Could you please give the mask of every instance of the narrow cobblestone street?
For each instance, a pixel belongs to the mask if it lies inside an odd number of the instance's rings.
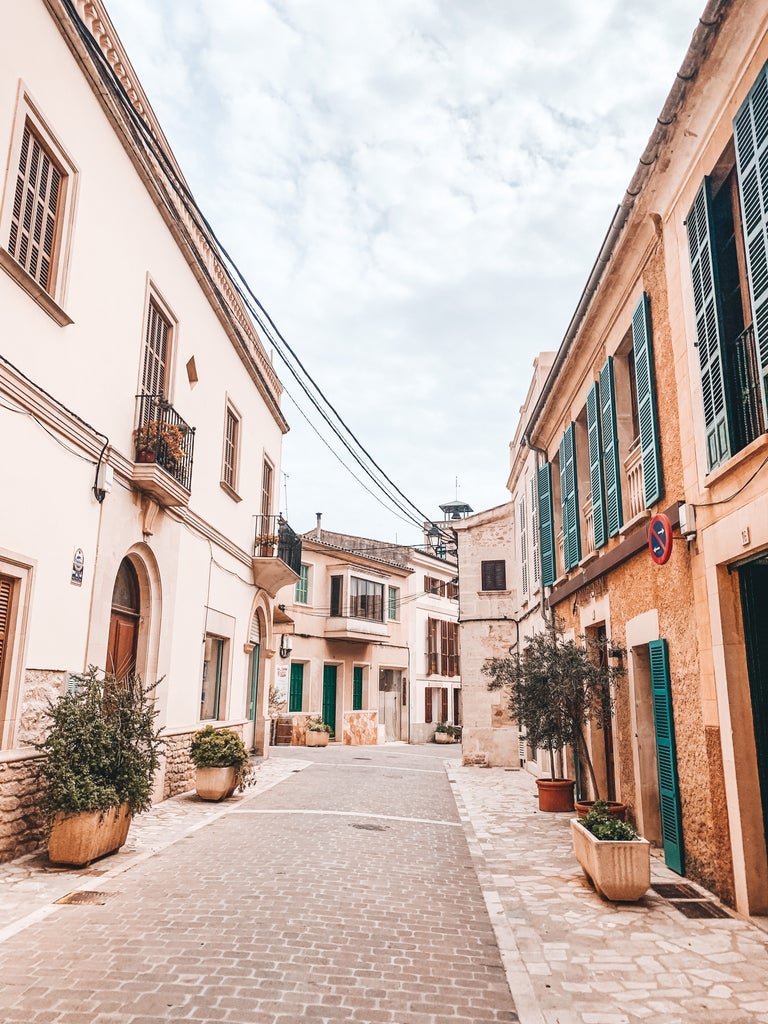
[[[50,905],[44,918],[17,929],[10,927],[0,948],[0,1019],[6,1024],[148,1024],[163,1020],[260,1024],[306,1020],[423,1023],[517,1021],[497,946],[442,762],[429,748],[338,748],[318,752],[280,751],[273,761],[289,774],[279,785],[241,800],[177,842],[116,875],[109,860],[68,878],[66,888],[103,893],[101,905]]]

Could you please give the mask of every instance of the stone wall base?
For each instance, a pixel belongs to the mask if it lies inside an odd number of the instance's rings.
[[[39,758],[35,756],[22,757],[18,760],[0,762],[0,862],[8,861],[33,851],[39,847],[43,839],[43,824],[37,807],[38,793],[36,766]]]

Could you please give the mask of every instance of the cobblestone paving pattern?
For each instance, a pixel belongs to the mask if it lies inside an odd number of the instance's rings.
[[[167,1019],[199,1024],[288,1024],[299,1021],[399,1024],[477,1024],[518,1021],[486,908],[440,758],[384,748],[325,748],[308,767],[298,761],[285,781],[211,818],[209,823],[116,876],[83,876],[80,886],[111,894],[103,906],[63,906],[0,943],[0,1020],[5,1024],[156,1024]]]
[[[449,771],[494,925],[522,1024],[768,1024],[768,934],[753,922],[734,916],[718,919],[688,919],[671,903],[652,892],[635,904],[608,903],[599,897],[585,879],[573,855],[568,814],[539,813],[531,775],[502,769],[465,768],[451,765]],[[660,855],[652,857],[652,884],[686,881],[666,868]],[[701,899],[717,902],[712,895],[701,889]]]

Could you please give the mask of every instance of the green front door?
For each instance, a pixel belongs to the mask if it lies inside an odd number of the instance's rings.
[[[323,675],[323,687],[322,716],[324,723],[330,726],[331,730],[331,737],[335,736],[336,716],[337,682],[337,666],[333,665],[325,665]]]
[[[303,687],[304,663],[292,663],[290,671],[289,712],[292,713],[301,712],[303,708]]]

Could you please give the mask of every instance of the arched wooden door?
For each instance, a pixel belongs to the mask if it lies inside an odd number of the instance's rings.
[[[106,671],[120,680],[135,670],[140,614],[140,595],[138,578],[135,570],[129,559],[124,559],[118,571],[113,592],[106,663]]]

